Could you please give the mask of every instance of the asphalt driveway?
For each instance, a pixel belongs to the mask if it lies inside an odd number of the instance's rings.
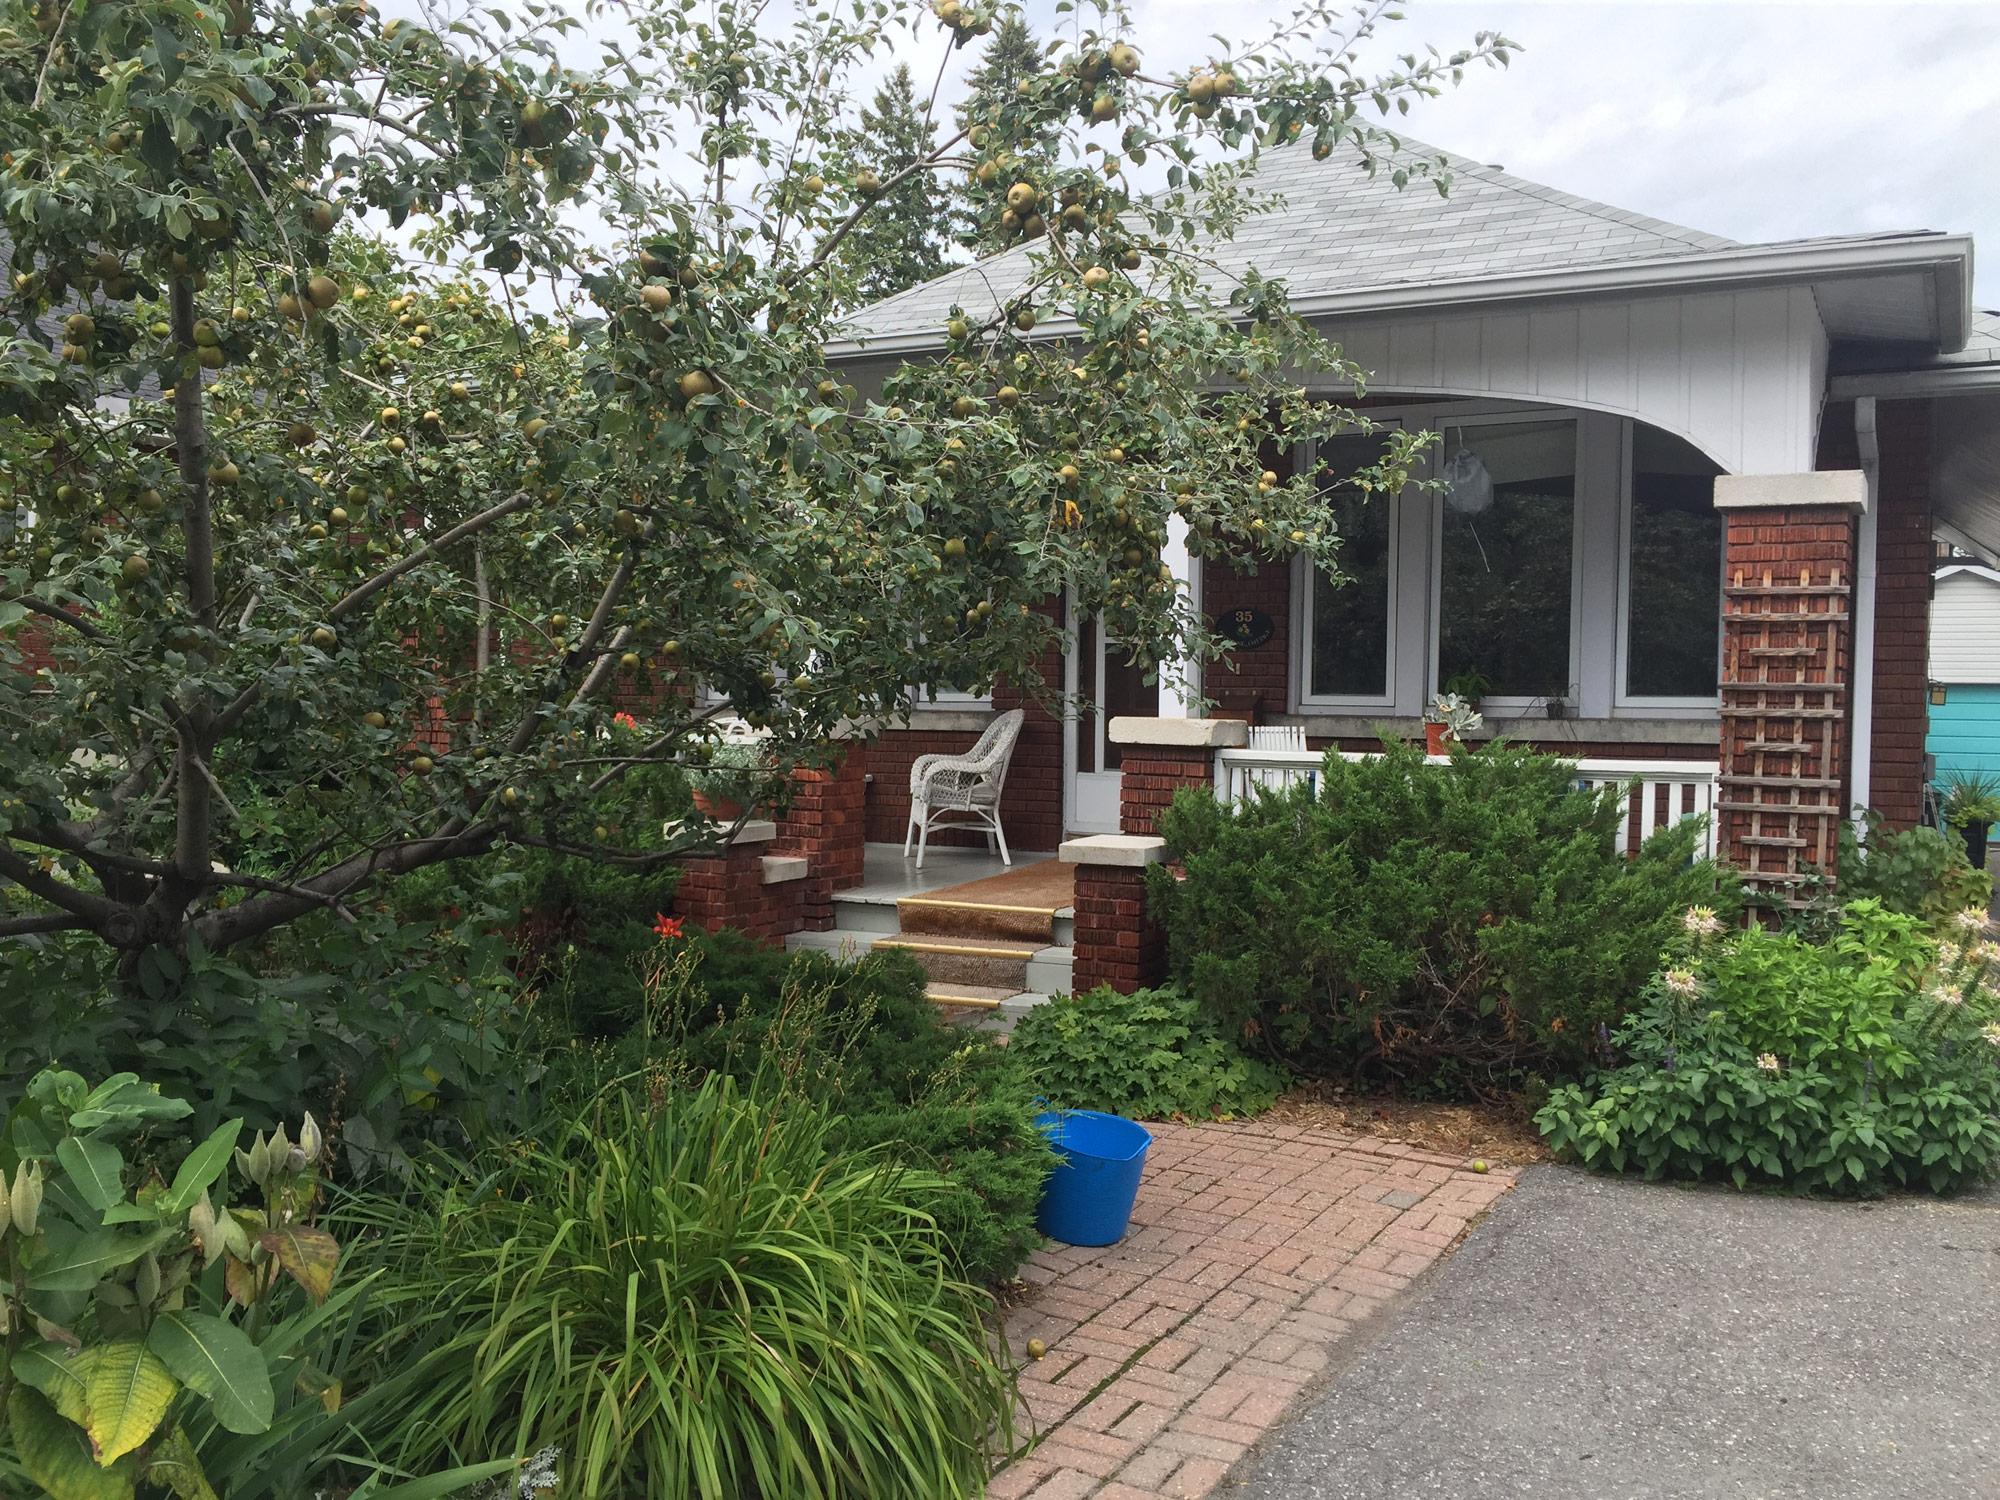
[[[1538,1500],[1684,1500],[1688,1497],[1782,1497],[1786,1500],[1948,1500],[2000,1496],[2000,1193],[1845,1204],[1618,1181],[1547,1165],[1530,1168],[1464,1245],[1348,1347],[1343,1367],[1226,1482],[1223,1492],[1253,1500],[1398,1500],[1402,1497],[1536,1496]]]

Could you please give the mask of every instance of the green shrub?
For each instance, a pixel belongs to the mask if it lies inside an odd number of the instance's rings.
[[[1282,1071],[1246,1054],[1192,998],[1170,988],[1121,995],[1105,986],[1072,996],[1058,996],[1030,1011],[1015,1027],[1008,1050],[1048,1102],[1060,1108],[1100,1110],[1133,1118],[1228,1117],[1255,1114],[1271,1106],[1286,1082]]]
[[[1516,1086],[1528,1072],[1554,1074],[1580,1067],[1597,1037],[1636,997],[1680,911],[1697,900],[1732,909],[1732,893],[1712,864],[1693,858],[1700,827],[1693,819],[1656,832],[1630,860],[1612,852],[1620,798],[1577,789],[1572,762],[1499,743],[1432,766],[1419,751],[1391,744],[1371,760],[1325,759],[1318,795],[1304,784],[1224,809],[1205,788],[1181,792],[1160,825],[1186,878],[1157,865],[1147,872],[1153,910],[1166,929],[1173,978],[1235,1033],[1306,1075],[1351,1074],[1416,1090],[1479,1091]]]
[[[765,1068],[781,1071],[791,1088],[838,1114],[828,1133],[832,1150],[859,1151],[880,1146],[931,1174],[926,1205],[953,1245],[965,1274],[980,1281],[1005,1280],[1042,1241],[1034,1222],[1043,1181],[1055,1163],[1035,1124],[1035,1092],[1008,1048],[991,1036],[946,1024],[925,992],[927,976],[907,953],[873,954],[847,965],[818,952],[789,955],[727,931],[660,943],[640,979],[654,997],[646,1021],[608,1057],[611,1072],[633,1069],[662,1056],[698,1075],[723,1072],[745,1083]],[[686,962],[672,971],[661,964],[677,954]]]
[[[414,1474],[477,1457],[531,1456],[554,1447],[564,1496],[734,1499],[739,1496],[934,1497],[979,1494],[991,1456],[1012,1446],[1014,1389],[986,1325],[990,1299],[956,1277],[948,1240],[922,1208],[934,1186],[881,1153],[837,1150],[829,1112],[787,1091],[776,1100],[715,1073],[694,1088],[657,1073],[608,1086],[560,1137],[480,1158],[474,1174],[439,1172],[408,1207],[364,1216],[390,1247],[393,1283],[377,1295],[380,1336],[357,1363],[421,1370],[420,1389],[366,1430],[368,1449]]]
[[[57,934],[0,944],[0,1111],[14,1105],[26,1080],[54,1059],[88,1075],[139,1073],[191,1108],[185,1120],[156,1125],[155,1131],[201,1138],[231,1116],[266,1132],[303,1107],[340,1121],[341,1164],[352,1174],[397,1167],[423,1142],[465,1143],[489,1130],[509,1134],[531,1111],[542,1066],[493,910],[407,920],[363,906],[351,926],[325,914],[287,926],[266,947],[213,954],[194,944],[184,962],[156,948],[138,966],[135,990],[123,988],[105,947],[93,937]]]
[[[1842,820],[1839,837],[1838,897],[1843,902],[1875,900],[1891,911],[1935,920],[1969,907],[1987,907],[1992,900],[1992,876],[1969,865],[1963,841],[1923,824],[1901,832],[1888,832],[1879,813],[1869,810],[1865,837],[1857,838],[1850,822]]]
[[[1888,911],[1876,900],[1850,903],[1832,940],[1824,945],[1755,927],[1733,938],[1697,929],[1679,949],[1681,961],[1654,977],[1641,1007],[1611,1041],[1627,1063],[1553,1092],[1535,1120],[1552,1147],[1590,1166],[1657,1177],[1751,1179],[1831,1191],[1872,1192],[1908,1184],[1949,1191],[1985,1177],[2000,1153],[2000,999],[1990,986],[2000,967],[2000,945],[1974,940],[1985,922],[1982,908],[1964,913],[1958,938],[1933,943],[1917,918]]]

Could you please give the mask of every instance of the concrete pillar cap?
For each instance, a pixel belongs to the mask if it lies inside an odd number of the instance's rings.
[[[1867,509],[1868,489],[1866,474],[1860,469],[1767,475],[1731,474],[1718,475],[1714,482],[1713,505],[1719,510],[1739,509],[1837,508],[1859,513]]]
[[[1165,861],[1167,856],[1166,840],[1155,836],[1107,834],[1065,840],[1059,847],[1059,859],[1063,862],[1086,865],[1138,868]]]
[[[1241,748],[1247,744],[1247,726],[1242,720],[1216,720],[1120,716],[1111,719],[1107,729],[1108,738],[1113,744],[1193,748]]]

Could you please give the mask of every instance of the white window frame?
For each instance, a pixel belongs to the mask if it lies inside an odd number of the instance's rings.
[[[1435,452],[1436,463],[1448,460],[1446,433],[1480,426],[1519,425],[1547,422],[1567,422],[1572,426],[1574,438],[1571,563],[1570,634],[1564,693],[1574,707],[1583,690],[1578,678],[1583,628],[1582,592],[1586,489],[1585,425],[1582,412],[1574,408],[1531,408],[1460,415],[1439,415],[1424,422],[1427,429],[1439,432],[1440,442]],[[1431,501],[1430,613],[1425,701],[1441,691],[1442,542],[1445,496],[1436,493],[1427,497]],[[1547,698],[1487,695],[1480,702],[1481,713],[1488,718],[1522,719],[1545,712]]]
[[[1397,698],[1398,627],[1404,495],[1381,494],[1372,502],[1386,504],[1389,535],[1386,653],[1384,679],[1385,691],[1378,695],[1314,695],[1311,689],[1312,677],[1313,593],[1316,588],[1315,570],[1304,555],[1295,556],[1291,565],[1290,669],[1295,686],[1295,711],[1312,712],[1364,710],[1393,711]],[[1377,427],[1385,433],[1407,427],[1403,416],[1375,417]],[[1303,445],[1309,474],[1317,471],[1317,442]]]
[[[1635,492],[1635,436],[1633,418],[1622,421],[1618,537],[1618,595],[1616,613],[1616,644],[1612,706],[1615,715],[1629,718],[1668,717],[1720,713],[1721,694],[1699,696],[1637,695],[1627,692],[1630,636],[1632,541]],[[1715,523],[1726,544],[1718,550],[1718,615],[1716,649],[1717,681],[1721,681],[1723,648],[1719,605],[1727,571],[1726,521],[1722,511],[1715,512]]]

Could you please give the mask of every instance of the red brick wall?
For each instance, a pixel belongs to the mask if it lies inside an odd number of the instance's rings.
[[[1074,899],[1073,986],[1078,994],[1105,984],[1124,994],[1161,983],[1166,975],[1165,937],[1147,915],[1144,871],[1136,867],[1081,865],[1076,866]]]
[[[1206,697],[1233,704],[1224,694],[1250,693],[1259,696],[1258,710],[1264,719],[1289,711],[1288,672],[1290,650],[1292,566],[1287,562],[1266,561],[1247,572],[1238,574],[1218,563],[1208,565],[1203,580],[1204,605],[1212,620],[1230,610],[1245,608],[1262,610],[1271,619],[1274,633],[1270,641],[1255,649],[1233,651],[1204,669],[1203,684]]]
[[[832,893],[859,885],[863,880],[867,746],[858,742],[847,748],[835,769],[794,771],[792,804],[778,821],[778,837],[768,846],[771,854],[803,856],[809,861],[800,914],[805,930],[830,931],[834,925]]]
[[[1880,461],[1870,801],[1893,828],[1913,827],[1921,815],[1922,765],[1928,726],[1927,661],[1933,560],[1931,530],[1931,408],[1926,401],[1879,402],[1877,420]]]
[[[764,843],[734,844],[720,856],[682,860],[682,877],[674,892],[675,912],[712,933],[727,926],[779,948],[787,934],[801,930],[807,881],[799,880],[764,885],[762,857],[768,850]]]
[[[1174,794],[1183,787],[1213,785],[1213,751],[1203,748],[1144,745],[1122,746],[1121,813],[1121,833],[1154,836],[1158,816],[1171,804]]]

